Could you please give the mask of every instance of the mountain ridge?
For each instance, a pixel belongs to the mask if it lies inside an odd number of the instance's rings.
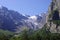
[[[18,31],[16,30],[21,31],[22,26],[23,28],[28,27],[26,28],[36,30],[39,29],[41,26],[42,28],[42,20],[44,17],[38,15],[32,16],[25,16],[21,14],[16,11],[7,9],[6,7],[2,7],[1,9],[0,7],[0,29],[2,29],[12,31]],[[44,22],[43,22],[44,24],[46,23]],[[44,20],[46,20],[45,18]],[[46,16],[46,15],[45,14],[45,16]],[[35,19],[34,20],[34,18],[35,18]],[[41,23],[40,24],[40,22],[41,22]]]

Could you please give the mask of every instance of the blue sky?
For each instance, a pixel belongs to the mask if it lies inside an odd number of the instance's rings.
[[[47,11],[48,9],[49,3],[50,5],[51,0],[0,0],[0,5],[2,5],[8,8],[9,9],[17,11],[22,14],[32,15],[36,15]]]

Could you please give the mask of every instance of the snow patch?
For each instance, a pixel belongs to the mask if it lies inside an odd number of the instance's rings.
[[[37,17],[36,16],[33,16],[29,17],[30,19],[37,20]]]
[[[35,22],[34,24],[37,25],[39,24]]]
[[[21,15],[25,16],[27,15],[23,14]]]
[[[42,16],[40,13],[39,16]]]

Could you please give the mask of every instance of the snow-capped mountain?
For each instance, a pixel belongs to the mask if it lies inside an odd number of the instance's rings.
[[[15,31],[19,32],[26,28],[29,29],[31,29],[36,30],[41,28],[41,26],[42,28],[45,23],[44,20],[45,22],[45,15],[43,16],[39,15],[31,16],[27,15],[23,15],[19,13],[16,11],[7,9],[6,7],[0,6],[0,29],[12,31],[13,31],[17,32]],[[43,23],[44,23],[44,24],[43,25]]]

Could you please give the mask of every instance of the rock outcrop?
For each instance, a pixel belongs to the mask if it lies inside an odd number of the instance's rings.
[[[48,14],[47,19],[46,23],[47,21],[47,25],[48,27],[47,28],[50,32],[55,33],[59,32],[58,33],[60,32],[60,0],[52,0],[52,1],[48,9]]]

